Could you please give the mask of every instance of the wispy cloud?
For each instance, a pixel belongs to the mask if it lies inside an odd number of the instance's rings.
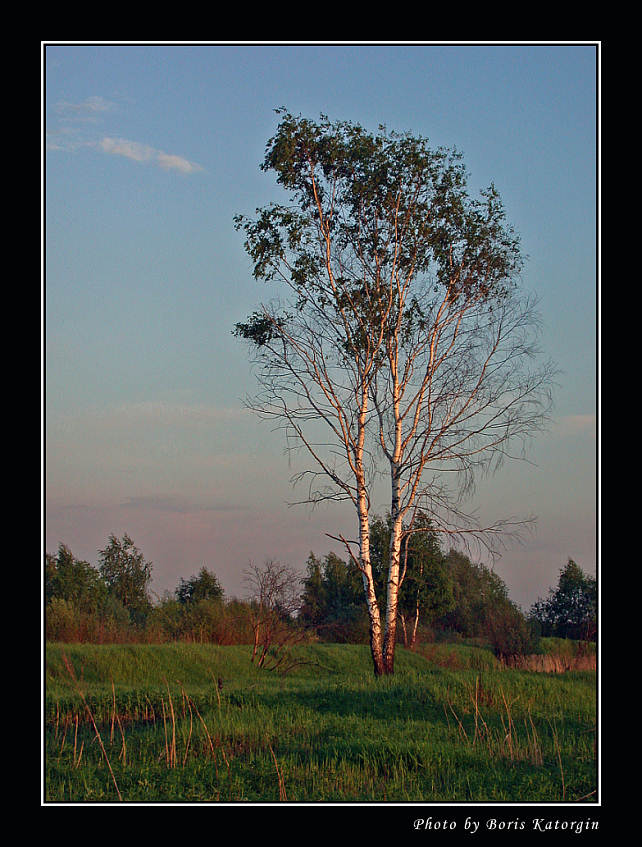
[[[167,171],[173,171],[188,175],[205,170],[202,166],[181,155],[164,151],[144,143],[110,135],[104,135],[99,138],[88,136],[88,126],[105,125],[105,120],[110,114],[118,111],[118,104],[99,96],[91,96],[80,102],[59,101],[52,107],[56,119],[47,131],[47,149],[74,153],[81,149],[93,148],[110,155],[120,156],[141,164],[149,164]]]
[[[176,170],[182,173],[188,174],[203,170],[201,166],[181,156],[174,154],[169,154],[145,144],[121,138],[104,137],[97,146],[104,152],[111,155],[118,155],[143,164],[152,163],[166,170]]]
[[[156,159],[158,165],[164,169],[173,169],[185,173],[191,173],[197,171],[204,170],[201,166],[182,157],[177,155],[168,154],[158,151]]]
[[[79,103],[74,103],[67,101],[58,101],[54,107],[54,111],[63,118],[72,119],[95,118],[99,115],[113,110],[116,104],[99,96],[92,96]]]

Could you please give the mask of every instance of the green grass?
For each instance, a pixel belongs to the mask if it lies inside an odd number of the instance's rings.
[[[46,651],[44,800],[48,802],[444,802],[557,802],[595,799],[596,771],[595,759],[596,685],[594,672],[546,674],[500,669],[489,652],[473,648],[441,648],[431,657],[398,649],[395,676],[374,680],[367,645],[314,645],[298,648],[299,663],[286,677],[256,669],[249,661],[249,648],[202,645],[48,645]]]

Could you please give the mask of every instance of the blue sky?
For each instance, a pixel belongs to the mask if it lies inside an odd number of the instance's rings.
[[[313,118],[348,119],[374,130],[380,125],[427,136],[434,145],[456,146],[464,155],[473,191],[495,182],[528,256],[523,285],[540,296],[543,324],[542,347],[561,367],[551,431],[538,437],[529,464],[510,465],[478,488],[472,505],[483,518],[537,514],[537,531],[521,546],[509,548],[495,566],[516,601],[526,607],[549,590],[570,555],[589,574],[596,570],[597,105],[597,49],[595,45],[312,45],[175,44],[117,45],[49,44],[43,49],[44,179],[44,543],[49,553],[65,542],[76,556],[96,564],[110,533],[128,532],[154,568],[153,588],[159,595],[206,566],[217,574],[229,596],[243,594],[242,571],[249,564],[277,558],[303,570],[309,550],[321,555],[333,548],[325,532],[350,531],[355,521],[347,505],[317,509],[291,508],[290,468],[280,436],[245,412],[242,399],[256,387],[246,352],[230,331],[267,293],[254,281],[232,216],[282,198],[271,176],[259,170],[266,142],[277,126],[277,106]]]

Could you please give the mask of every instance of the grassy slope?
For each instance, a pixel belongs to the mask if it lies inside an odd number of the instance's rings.
[[[399,649],[395,677],[374,681],[367,646],[314,644],[298,650],[302,663],[285,677],[253,668],[247,647],[177,645],[48,645],[46,655],[46,800],[118,800],[117,790],[125,801],[359,801],[374,802],[559,801],[594,796],[595,675],[590,673],[544,674],[500,670],[488,652],[461,647],[426,657]],[[72,664],[79,686],[96,720],[104,748],[102,755],[77,688],[70,680],[64,657]]]

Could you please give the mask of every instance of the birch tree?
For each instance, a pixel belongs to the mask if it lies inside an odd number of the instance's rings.
[[[252,347],[260,391],[249,404],[257,413],[282,425],[289,444],[304,449],[312,463],[292,480],[307,487],[302,503],[345,500],[355,509],[356,539],[338,536],[361,573],[369,618],[372,659],[376,676],[393,672],[400,583],[400,553],[405,530],[419,508],[430,517],[432,531],[487,540],[507,528],[505,522],[479,527],[461,508],[479,473],[493,471],[545,423],[553,368],[538,363],[533,343],[537,326],[532,300],[522,294],[518,285],[522,262],[519,238],[507,223],[501,199],[494,185],[472,198],[462,157],[455,149],[431,148],[426,138],[381,128],[374,134],[349,121],[310,120],[279,109],[280,120],[275,135],[268,140],[261,170],[274,173],[289,202],[258,208],[254,217],[236,216],[236,227],[245,234],[245,248],[252,261],[254,278],[275,286],[275,295],[234,329]],[[378,605],[369,547],[369,528],[374,486],[381,473],[389,479],[390,549],[385,608]]]
[[[430,519],[419,511],[411,526],[404,525],[400,553],[400,570],[398,582],[398,616],[402,629],[404,646],[412,650],[416,643],[420,616],[429,624],[451,610],[454,605],[451,581],[446,559],[432,530]],[[391,520],[371,516],[371,552],[378,577],[384,583],[389,567]]]

